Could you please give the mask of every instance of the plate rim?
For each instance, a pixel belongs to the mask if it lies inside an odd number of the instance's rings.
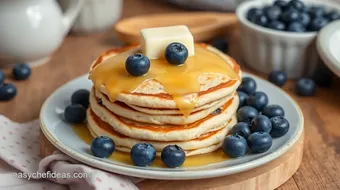
[[[303,114],[301,109],[295,100],[287,93],[283,90],[276,86],[268,82],[268,85],[271,85],[282,92],[294,105],[298,112],[299,113],[300,123],[298,123],[299,128],[295,136],[291,139],[290,143],[285,145],[277,151],[271,153],[258,159],[239,165],[232,166],[228,167],[216,168],[215,169],[184,171],[186,172],[176,171],[172,172],[167,170],[167,171],[150,170],[143,168],[132,167],[128,167],[121,165],[101,161],[82,154],[70,148],[62,143],[53,136],[49,131],[46,126],[46,121],[44,121],[44,112],[45,108],[52,98],[54,94],[62,88],[67,85],[73,81],[81,78],[88,75],[86,74],[71,80],[58,88],[46,99],[41,108],[40,115],[40,126],[41,130],[49,142],[50,142],[59,150],[65,154],[78,161],[97,168],[107,171],[112,172],[123,175],[148,179],[175,180],[180,180],[201,179],[210,178],[229,175],[249,170],[258,167],[267,163],[277,158],[285,153],[292,148],[301,136],[304,130],[304,119]],[[257,76],[246,72],[243,72],[247,75],[258,80],[265,80]]]
[[[316,44],[318,52],[321,58],[328,67],[334,73],[339,77],[340,77],[340,62],[336,60],[332,54],[330,53],[329,46],[329,40],[331,35],[340,28],[340,19],[339,21],[335,21],[324,27],[320,32],[317,38],[317,40]]]

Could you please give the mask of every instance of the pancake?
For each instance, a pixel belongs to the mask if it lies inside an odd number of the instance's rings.
[[[233,116],[237,109],[239,102],[238,96],[236,95],[222,106],[220,107],[221,111],[219,114],[215,114],[211,113],[206,117],[196,122],[186,125],[162,125],[142,123],[124,118],[113,113],[103,105],[99,104],[94,97],[93,93],[91,93],[90,106],[94,114],[102,120],[107,123],[112,127],[119,133],[132,138],[138,139],[160,141],[185,141],[196,138],[210,131],[217,130],[226,125],[229,119]]]
[[[199,44],[199,46],[206,48],[208,51],[212,52],[222,58],[235,72],[238,76],[238,78],[231,79],[230,77],[224,75],[211,73],[202,73],[198,78],[198,82],[200,86],[200,91],[197,93],[190,94],[183,96],[184,100],[189,100],[196,99],[196,108],[210,103],[232,94],[237,88],[241,81],[241,71],[238,64],[230,57],[224,54],[212,46]],[[172,96],[166,92],[165,87],[161,83],[154,79],[144,80],[133,92],[119,93],[115,100],[118,101],[123,102],[128,105],[132,105],[150,108],[156,108],[177,109],[178,106]],[[139,47],[132,47],[128,48],[114,49],[106,52],[93,62],[90,69],[90,74],[99,65],[111,57],[126,51],[131,54],[139,50]],[[107,95],[108,91],[106,85],[101,85],[99,89],[95,89]]]
[[[236,117],[232,116],[228,121],[226,125],[223,126],[218,130],[206,133],[194,139],[186,141],[151,141],[135,139],[121,134],[115,131],[110,125],[103,121],[94,114],[90,108],[87,112],[88,123],[88,127],[94,137],[103,136],[107,136],[111,138],[115,142],[117,146],[125,147],[131,149],[134,145],[138,143],[145,142],[152,144],[155,148],[158,153],[166,146],[170,144],[175,144],[179,146],[184,150],[194,150],[203,148],[211,146],[220,143],[224,138],[229,131],[236,123]]]
[[[192,112],[189,116],[185,117],[181,114],[177,115],[152,115],[145,113],[143,113],[133,109],[125,104],[117,101],[113,103],[109,100],[107,96],[100,93],[96,93],[92,88],[90,97],[93,102],[95,98],[94,94],[96,94],[96,97],[101,99],[104,106],[108,109],[115,114],[131,120],[141,122],[162,125],[160,124],[164,124],[183,125],[193,123],[208,116],[211,113],[222,106],[227,102],[233,98],[236,94],[235,92],[228,96],[223,98],[215,105],[209,108],[195,112]]]

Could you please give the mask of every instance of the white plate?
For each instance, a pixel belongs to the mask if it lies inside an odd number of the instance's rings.
[[[293,99],[282,90],[266,81],[249,74],[243,75],[253,77],[257,83],[259,91],[264,91],[268,96],[270,100],[270,104],[279,104],[285,109],[286,117],[290,123],[291,127],[288,133],[283,137],[274,140],[271,149],[265,153],[259,154],[248,154],[242,158],[234,159],[229,159],[219,163],[198,167],[172,169],[168,168],[147,168],[133,166],[105,159],[96,158],[89,153],[89,145],[82,141],[73,131],[70,125],[64,121],[56,112],[61,109],[64,109],[70,102],[71,94],[78,89],[83,88],[90,89],[92,84],[87,78],[87,76],[83,76],[71,81],[58,89],[46,100],[41,110],[40,118],[42,131],[50,142],[61,151],[79,161],[92,166],[105,170],[125,175],[146,178],[156,179],[175,180],[210,178],[232,174],[254,168],[264,164],[278,157],[286,152],[292,147],[302,134],[304,121],[302,113],[299,107]]]
[[[336,21],[329,24],[321,30],[318,36],[317,41],[317,48],[320,56],[325,63],[336,75],[340,77],[340,21]]]

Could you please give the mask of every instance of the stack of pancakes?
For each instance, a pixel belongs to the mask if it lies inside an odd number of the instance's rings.
[[[158,156],[163,148],[168,145],[176,144],[181,147],[186,152],[186,156],[196,155],[211,152],[217,150],[221,145],[224,138],[237,121],[235,114],[239,104],[239,100],[237,95],[236,90],[240,83],[240,78],[231,79],[226,76],[219,75],[211,73],[202,73],[198,79],[200,86],[200,92],[192,95],[196,97],[196,106],[186,118],[177,107],[176,103],[170,95],[164,90],[164,86],[154,79],[143,81],[132,93],[120,93],[115,100],[111,102],[104,84],[98,89],[92,88],[90,96],[90,106],[87,112],[88,127],[93,137],[102,136],[107,136],[114,140],[116,146],[116,150],[124,152],[129,152],[136,143],[145,142],[151,143],[155,147]],[[233,59],[227,56],[210,46],[205,45],[206,51],[213,51],[224,59],[239,76],[242,76],[239,67]],[[91,70],[108,58],[114,56],[127,50],[127,48],[111,50],[100,56],[91,66]]]

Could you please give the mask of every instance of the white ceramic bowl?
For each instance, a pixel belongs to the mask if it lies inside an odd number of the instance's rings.
[[[281,70],[286,72],[289,78],[298,78],[302,76],[311,76],[320,60],[316,49],[315,40],[318,33],[316,32],[297,33],[280,31],[274,30],[257,25],[247,20],[246,15],[249,9],[255,7],[260,8],[273,3],[274,0],[259,0],[255,1],[248,1],[243,3],[237,8],[236,13],[240,23],[241,31],[241,45],[243,53],[243,57],[247,66],[256,70],[267,74],[274,70]],[[322,5],[330,9],[335,9],[340,11],[340,5],[335,3],[316,0],[309,0],[304,2],[307,6],[316,5]]]

